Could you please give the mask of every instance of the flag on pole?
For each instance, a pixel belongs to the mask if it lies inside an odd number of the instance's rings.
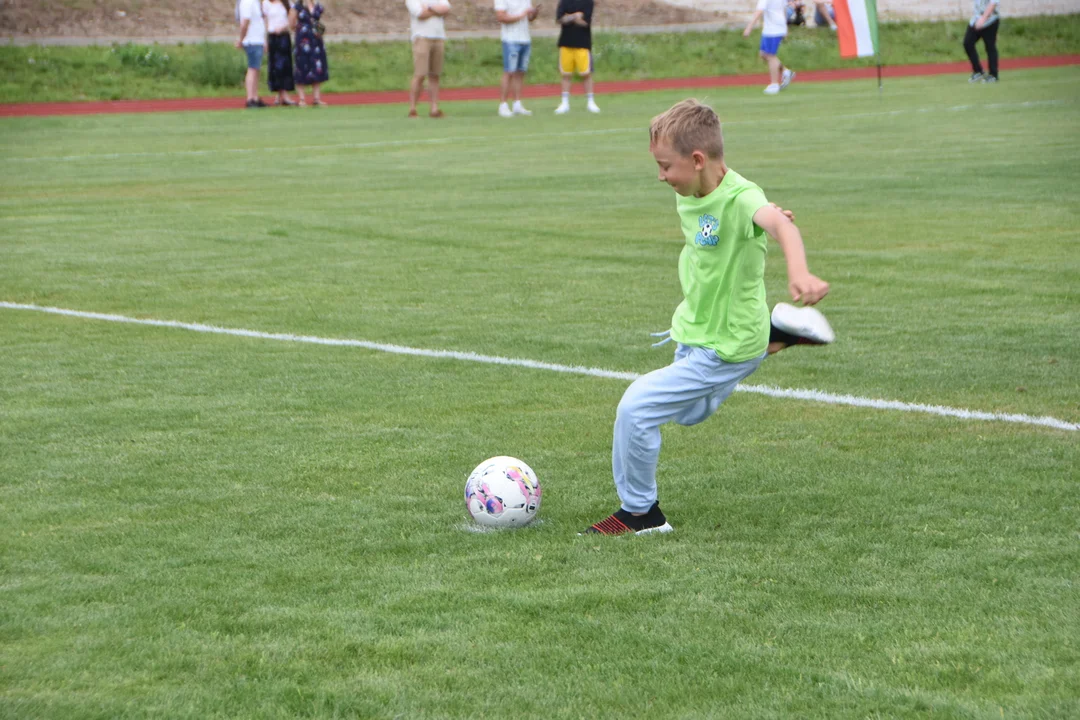
[[[878,54],[878,24],[876,6],[876,0],[834,0],[833,5],[839,43],[840,57],[847,58],[874,56]]]

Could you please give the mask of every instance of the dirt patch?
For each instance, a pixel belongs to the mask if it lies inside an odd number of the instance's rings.
[[[156,38],[179,37],[218,37],[232,35],[236,30],[233,0],[202,0],[151,2],[140,0],[0,0],[0,35],[13,38],[80,37]],[[408,33],[409,19],[404,0],[322,0],[327,12],[324,18],[329,35],[375,35]],[[652,0],[596,0],[595,27],[658,25],[730,21],[730,13],[704,11],[676,7]],[[447,30],[496,30],[492,0],[453,0],[455,11],[447,20]],[[533,27],[553,29],[557,0],[540,0],[541,14]]]

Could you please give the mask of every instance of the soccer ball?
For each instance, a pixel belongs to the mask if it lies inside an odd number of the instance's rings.
[[[540,507],[542,490],[535,473],[527,464],[516,458],[505,456],[497,456],[484,461],[474,469],[468,478],[465,487],[465,504],[470,515],[481,525],[502,528],[512,528],[527,525],[536,517]]]

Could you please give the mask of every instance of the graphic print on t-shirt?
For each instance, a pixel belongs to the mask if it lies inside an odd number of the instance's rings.
[[[715,232],[719,224],[717,217],[707,214],[698,217],[698,221],[700,229],[696,235],[695,240],[695,244],[703,246],[714,246],[718,244],[719,239]]]

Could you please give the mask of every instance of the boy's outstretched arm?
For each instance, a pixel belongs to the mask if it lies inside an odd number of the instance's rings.
[[[787,266],[790,294],[794,301],[801,301],[807,305],[814,305],[829,292],[829,284],[809,272],[800,231],[789,218],[774,205],[766,205],[757,210],[753,217],[753,222],[764,230],[778,242],[784,254]]]

